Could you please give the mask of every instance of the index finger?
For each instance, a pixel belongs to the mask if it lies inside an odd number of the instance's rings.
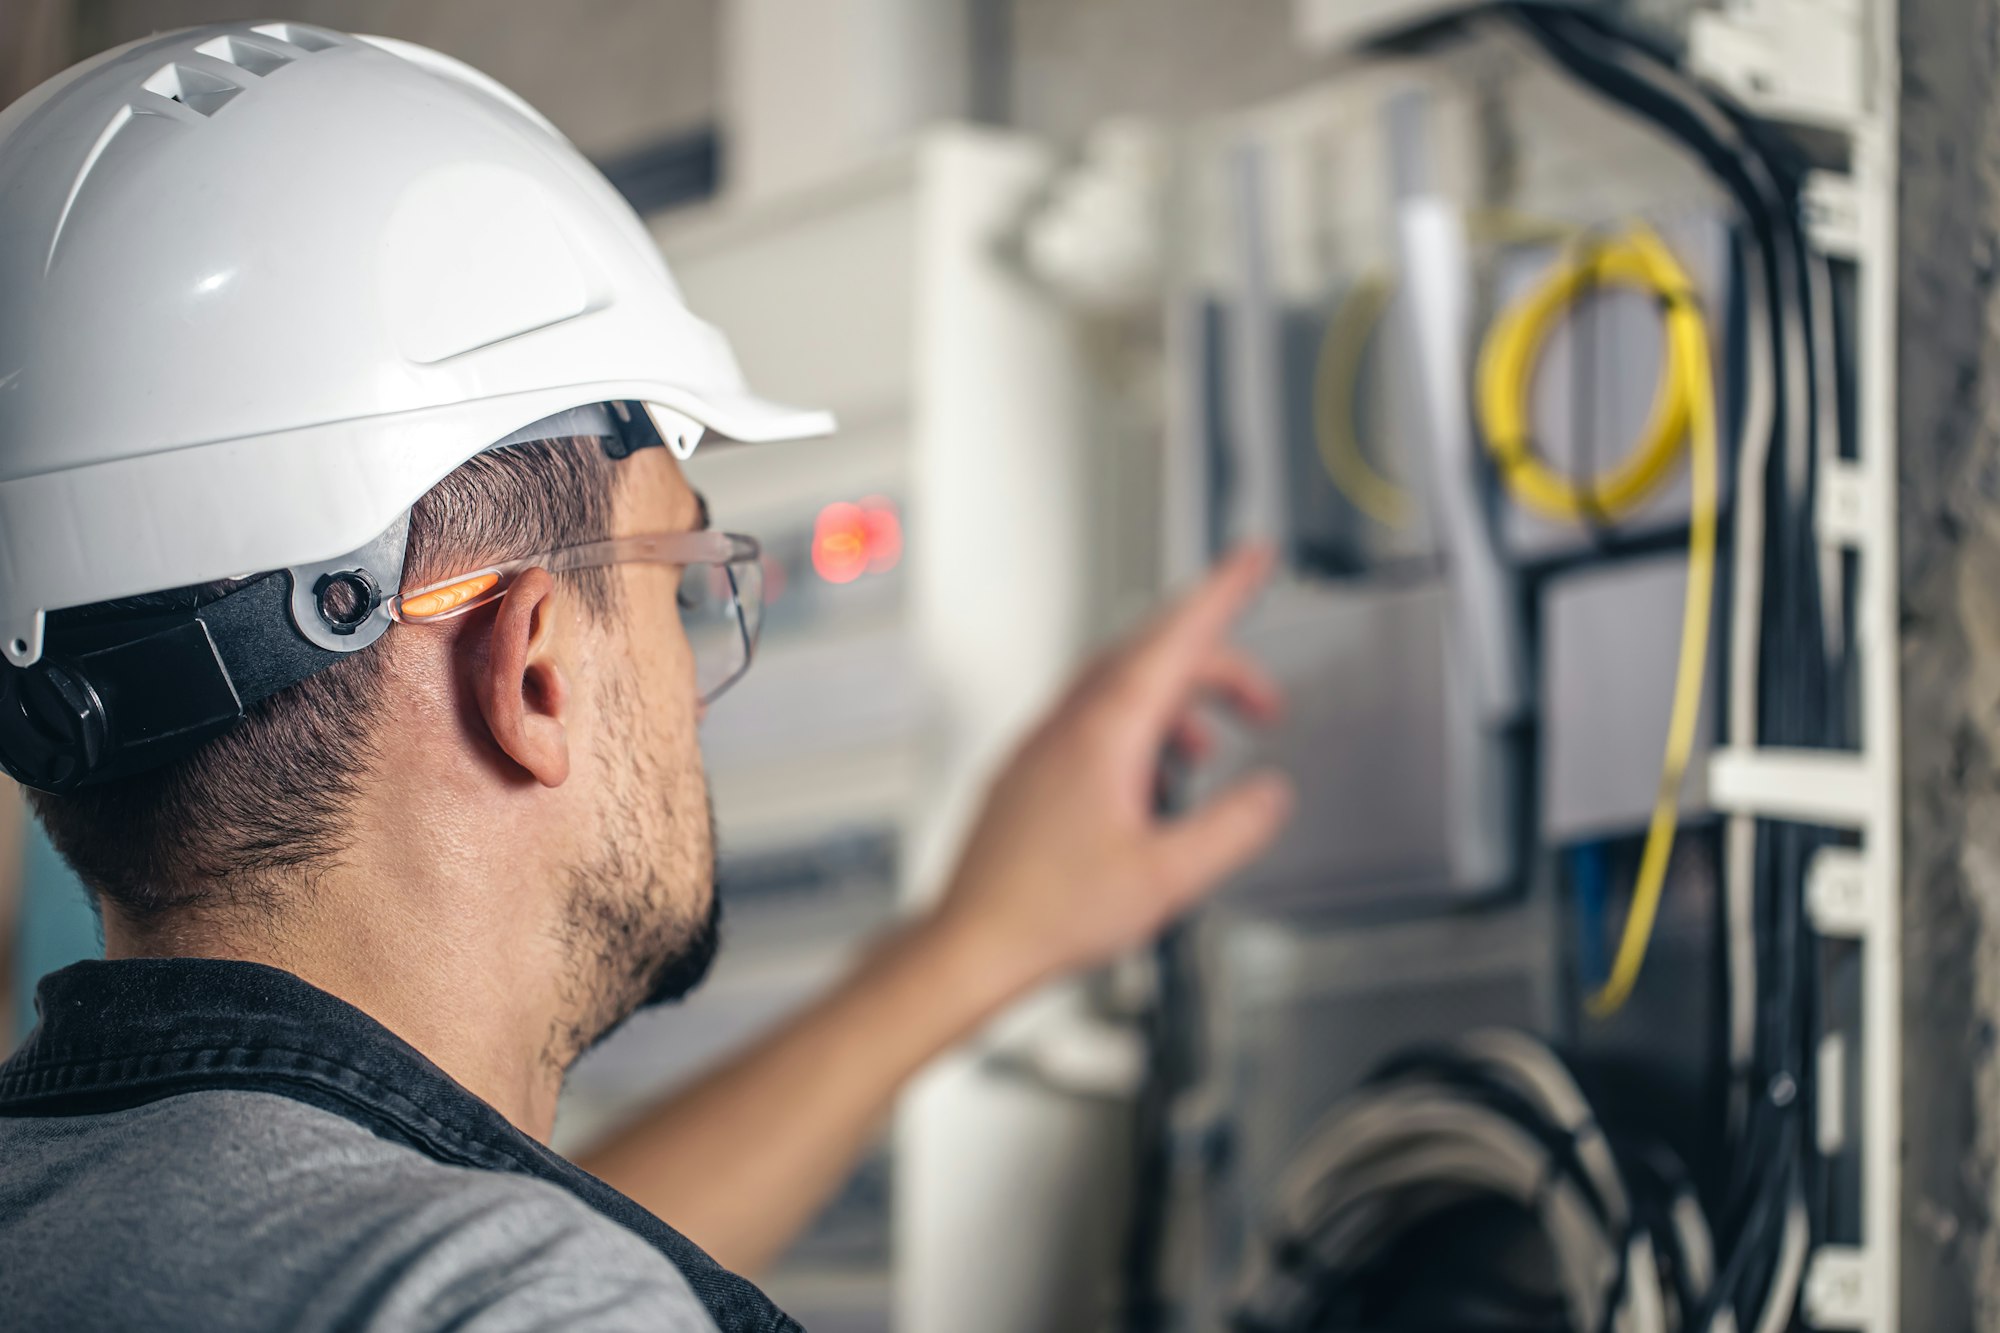
[[[1193,682],[1224,641],[1231,626],[1252,601],[1268,577],[1276,558],[1271,545],[1259,542],[1237,548],[1198,585],[1165,611],[1134,641],[1121,672],[1150,709],[1177,710]]]

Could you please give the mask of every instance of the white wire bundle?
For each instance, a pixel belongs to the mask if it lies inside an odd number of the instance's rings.
[[[1363,1272],[1424,1223],[1481,1200],[1511,1203],[1533,1218],[1547,1242],[1570,1325],[1581,1333],[1682,1333],[1694,1316],[1680,1293],[1700,1303],[1714,1274],[1707,1223],[1692,1195],[1681,1189],[1655,1213],[1664,1223],[1642,1222],[1610,1143],[1562,1061],[1543,1044],[1521,1033],[1497,1030],[1473,1034],[1431,1056],[1394,1067],[1324,1118],[1288,1171],[1273,1222],[1274,1238],[1253,1257],[1242,1301],[1241,1326],[1262,1330],[1315,1330],[1328,1289]],[[1665,1225],[1672,1235],[1655,1236],[1652,1225]]]

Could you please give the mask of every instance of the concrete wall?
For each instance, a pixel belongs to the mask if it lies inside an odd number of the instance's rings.
[[[966,0],[725,0],[723,50],[725,77],[720,120],[728,127],[727,185],[739,197],[786,194],[839,174],[906,141],[920,126],[943,119],[964,119],[969,106],[970,35]]]
[[[538,106],[590,155],[604,158],[713,120],[720,101],[718,47],[721,0],[481,0],[476,3],[412,3],[408,0],[193,0],[78,0],[79,56],[159,30],[224,19],[283,17],[347,30],[398,37],[436,47],[493,75]]]
[[[1013,121],[1027,130],[1062,137],[1074,136],[1105,115],[1133,112],[1173,117],[1198,115],[1238,107],[1292,90],[1308,80],[1318,65],[1293,39],[1293,0],[1013,0],[1009,22],[1012,30],[1009,111]]]
[[[1905,809],[1905,1200],[1904,1327],[1913,1330],[1991,1328],[2000,1320],[2000,1239],[1994,1228],[1996,1160],[2000,1160],[2000,1075],[1994,1059],[2000,988],[2000,293],[2000,107],[1993,91],[2000,68],[2000,6],[1993,0],[1902,0],[1901,483]]]

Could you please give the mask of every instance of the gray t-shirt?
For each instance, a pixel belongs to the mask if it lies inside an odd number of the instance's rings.
[[[11,1333],[113,1329],[249,1331],[442,1330],[469,1333],[581,1330],[587,1333],[713,1333],[713,1325],[677,1269],[651,1246],[555,1186],[535,1179],[443,1165],[319,1109],[267,1093],[204,1090],[113,1113],[73,1118],[0,1118],[0,1326]]]

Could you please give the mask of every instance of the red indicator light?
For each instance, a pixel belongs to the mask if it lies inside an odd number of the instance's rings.
[[[899,516],[892,502],[880,496],[865,498],[861,503],[862,522],[864,527],[868,571],[874,573],[886,573],[899,563],[903,549],[903,534]]]
[[[853,582],[868,568],[866,521],[860,506],[839,501],[823,508],[816,519],[811,559],[815,570],[827,583],[842,584]]]
[[[865,573],[884,573],[898,565],[903,551],[903,534],[899,516],[892,502],[880,497],[871,497],[858,504],[838,502],[825,506],[816,518],[811,558],[815,570],[827,583],[849,584]]]

